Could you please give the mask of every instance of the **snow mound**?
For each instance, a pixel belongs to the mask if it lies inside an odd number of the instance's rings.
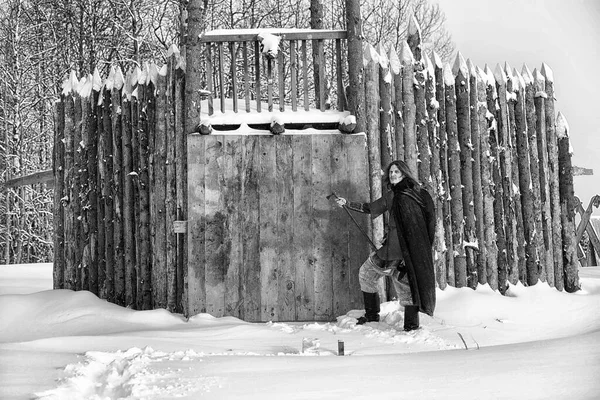
[[[137,311],[119,306],[100,299],[89,291],[74,291],[64,289],[45,291],[22,295],[6,295],[0,296],[0,343],[15,341],[25,341],[58,336],[99,335],[127,331],[165,328],[185,324],[185,318],[162,309],[143,311]]]

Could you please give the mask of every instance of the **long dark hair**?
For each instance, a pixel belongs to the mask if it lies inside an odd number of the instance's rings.
[[[420,182],[419,182],[406,162],[401,160],[393,161],[386,167],[383,180],[386,187],[392,187],[389,178],[389,171],[394,164],[404,175],[404,179],[408,179],[413,186],[420,186]]]

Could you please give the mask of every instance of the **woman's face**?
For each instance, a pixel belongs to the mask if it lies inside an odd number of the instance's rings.
[[[404,175],[399,169],[396,165],[392,165],[389,171],[389,180],[392,185],[394,185],[400,182],[404,177]]]

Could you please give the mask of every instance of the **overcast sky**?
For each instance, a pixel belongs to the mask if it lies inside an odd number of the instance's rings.
[[[573,162],[576,166],[594,169],[594,175],[590,177],[575,177],[575,194],[580,197],[586,207],[592,195],[600,193],[600,0],[432,0],[439,3],[447,16],[447,26],[461,54],[482,68],[486,63],[493,69],[497,65],[506,62],[520,71],[525,62],[531,71],[545,63],[553,70],[555,83],[556,111],[561,111],[569,123],[572,146],[574,151]],[[597,208],[593,214],[600,215]]]

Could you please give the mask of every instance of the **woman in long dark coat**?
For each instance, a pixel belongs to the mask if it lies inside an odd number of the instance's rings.
[[[385,212],[389,213],[389,223],[386,229],[386,239],[383,245],[373,252],[360,268],[359,279],[365,305],[365,316],[358,319],[358,325],[379,320],[380,302],[377,290],[377,281],[382,276],[391,276],[401,305],[405,307],[404,329],[409,330],[419,328],[418,311],[432,316],[435,308],[435,277],[432,250],[435,228],[435,212],[433,200],[430,195],[420,184],[404,161],[395,160],[386,168],[384,179],[386,191],[382,197],[370,203],[361,203],[349,202],[342,197],[335,200],[340,207],[346,206],[351,210],[371,214],[373,219]]]

